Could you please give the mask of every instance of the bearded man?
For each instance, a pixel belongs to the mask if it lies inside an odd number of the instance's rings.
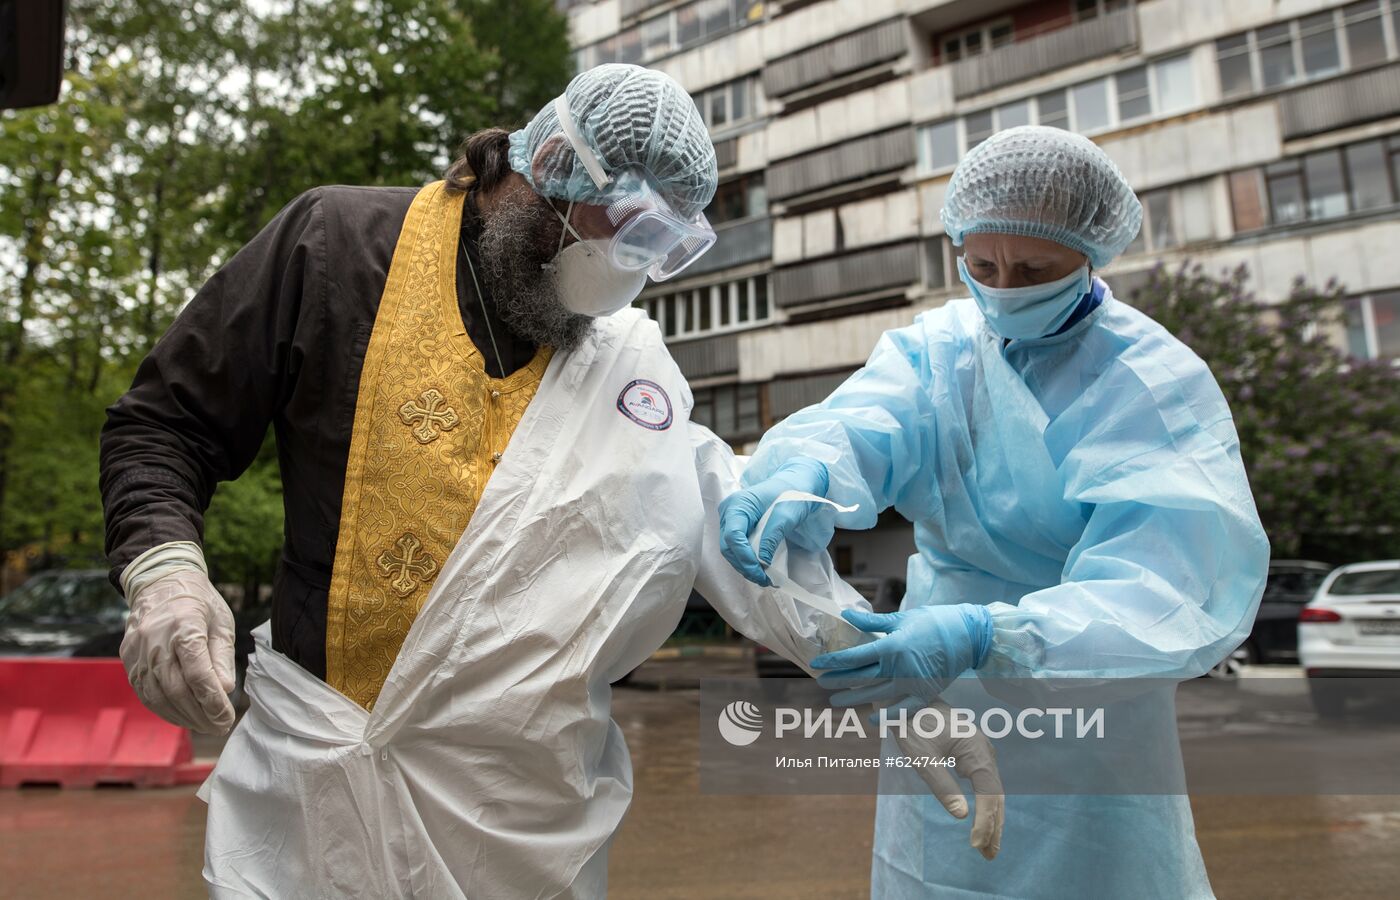
[[[738,629],[804,666],[849,626],[736,576],[718,553],[717,503],[738,487],[739,461],[712,433],[688,422],[691,395],[652,322],[630,306],[647,279],[673,277],[715,241],[702,212],[716,188],[715,151],[693,100],[664,74],[615,64],[579,74],[561,97],[513,135],[495,128],[473,135],[443,181],[420,188],[323,187],[299,196],[205,285],[142,364],[131,388],[111,409],[102,437],[102,483],[113,574],[133,607],[121,654],[142,701],[171,722],[220,734],[233,724],[233,623],[202,558],[202,515],[218,482],[236,478],[254,458],[270,424],[276,435],[287,516],[270,622],[257,629],[245,687],[251,704],[199,794],[210,803],[204,874],[213,896],[602,896],[606,882],[606,848],[631,798],[631,768],[620,730],[609,718],[610,684],[646,659],[672,631],[694,586]],[[815,551],[804,560],[806,585],[845,607],[867,607]]]

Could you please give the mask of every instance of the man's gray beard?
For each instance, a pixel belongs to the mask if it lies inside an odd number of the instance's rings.
[[[483,213],[483,231],[477,243],[488,291],[498,315],[518,337],[564,352],[573,350],[592,327],[592,318],[568,310],[560,301],[554,272],[542,269],[556,254],[562,225],[544,200],[527,187],[521,186],[505,196],[489,211]]]

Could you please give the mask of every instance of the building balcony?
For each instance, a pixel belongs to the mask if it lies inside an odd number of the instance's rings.
[[[724,375],[732,375],[738,371],[738,334],[725,334],[707,338],[678,342],[669,345],[669,352],[684,376],[689,380],[702,380]]]
[[[1060,27],[1061,22],[1047,23],[1043,30],[1028,38],[1019,33],[1013,43],[951,64],[954,96],[959,100],[1090,60],[1137,49],[1139,36],[1137,10],[1130,8],[1085,21]]]
[[[842,36],[769,63],[763,73],[765,94],[769,97],[782,97],[901,58],[908,53],[907,25],[902,18],[887,21],[866,29]]]
[[[1354,76],[1339,78],[1290,92],[1279,98],[1279,111],[1284,139],[1290,140],[1392,116],[1400,109],[1400,62],[1370,70]]]
[[[883,294],[899,294],[920,279],[920,246],[916,241],[848,254],[775,270],[773,274],[774,302],[780,309],[842,299],[862,300]]]
[[[854,140],[824,149],[771,164],[766,175],[769,200],[783,200],[836,186],[853,184],[874,175],[900,170],[914,162],[916,154],[914,138],[910,128],[903,127]]]

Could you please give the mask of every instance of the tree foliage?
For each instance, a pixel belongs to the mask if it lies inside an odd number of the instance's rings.
[[[0,548],[91,566],[102,550],[101,508],[97,488],[97,438],[106,408],[130,383],[135,367],[203,281],[292,197],[321,183],[420,185],[438,176],[466,135],[485,126],[517,124],[563,89],[570,67],[564,18],[542,0],[69,0],[66,76],[60,102],[45,108],[0,112]],[[281,540],[280,486],[271,441],[241,480],[221,487],[207,516],[206,553],[221,578],[252,584],[269,577]]]
[[[1276,558],[1310,556],[1337,563],[1366,559],[1400,557],[1400,381],[1400,371],[1389,361],[1363,361],[1349,358],[1333,340],[1344,308],[1344,289],[1335,283],[1318,290],[1298,281],[1288,299],[1271,304],[1250,293],[1244,268],[1219,278],[1207,274],[1201,267],[1187,265],[1175,270],[1158,269],[1131,301],[1188,345],[1209,364],[1231,405],[1253,491]]]

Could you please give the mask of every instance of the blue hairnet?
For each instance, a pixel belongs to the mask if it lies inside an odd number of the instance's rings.
[[[713,144],[695,102],[677,82],[661,72],[627,64],[605,64],[578,74],[567,86],[564,96],[578,131],[609,173],[635,165],[647,170],[660,193],[678,214],[688,219],[705,209],[713,197],[717,183],[717,162]],[[525,127],[510,134],[509,164],[543,196],[578,202],[601,201],[603,196],[566,140],[553,103],[546,105]]]
[[[1084,253],[1094,267],[1103,267],[1124,250],[1140,231],[1142,206],[1115,163],[1096,145],[1084,137],[1060,129],[1041,126],[1020,126],[996,133],[969,152],[954,171],[940,215],[951,241],[960,246],[967,234],[998,233],[1045,238]]]

